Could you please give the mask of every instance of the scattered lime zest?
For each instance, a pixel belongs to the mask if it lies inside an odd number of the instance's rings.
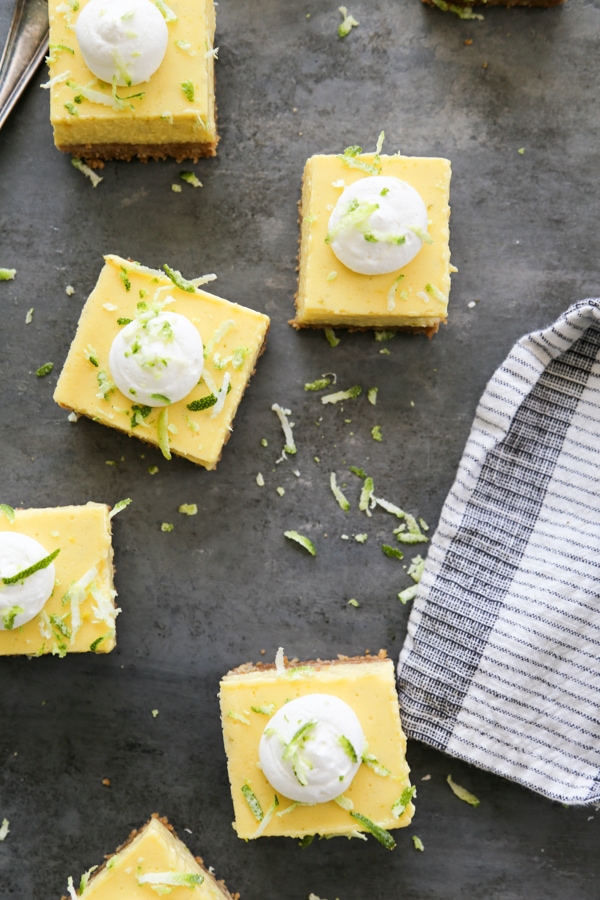
[[[264,477],[261,472],[258,472],[256,476],[256,482],[259,487],[263,487],[265,485],[265,481]]]
[[[161,532],[168,533],[172,532],[174,529],[174,523],[162,522],[161,525]]]
[[[154,872],[145,875],[137,876],[138,885],[142,886],[146,884],[162,888],[181,886],[188,887],[195,887],[201,885],[204,881],[204,876],[199,873],[169,872],[158,873]],[[158,890],[159,894],[170,892],[166,890]]]
[[[372,405],[375,406],[377,402],[378,388],[374,387],[368,390],[367,395],[368,402]]]
[[[306,786],[308,782],[307,777],[307,772],[311,767],[303,757],[302,752],[304,745],[307,741],[312,739],[312,735],[317,723],[314,721],[310,720],[303,723],[296,731],[292,737],[284,746],[282,754],[282,760],[289,760],[295,776],[298,781],[302,786]]]
[[[297,451],[292,431],[294,424],[289,421],[288,416],[291,415],[291,411],[282,407],[277,403],[273,403],[271,408],[279,418],[284,434],[285,445],[284,446],[284,453],[294,455]]]
[[[392,806],[392,813],[395,818],[400,818],[406,810],[408,806],[416,795],[416,786],[410,786],[405,788],[398,800],[396,800]]]
[[[174,183],[171,186],[172,193],[173,192],[178,193],[182,193],[182,188],[180,184]]]
[[[178,508],[178,512],[184,515],[190,516],[194,516],[198,513],[198,509],[197,504],[193,503],[190,504],[186,503],[182,503]]]
[[[241,786],[241,791],[253,815],[258,822],[262,822],[264,815],[261,805],[248,783]]]
[[[87,345],[83,352],[85,357],[93,366],[98,367],[99,365],[97,352],[91,345]]]
[[[338,27],[338,37],[343,38],[349,34],[353,27],[357,27],[360,23],[350,14],[348,14],[347,8],[341,5],[338,9],[342,16],[343,20]]]
[[[349,471],[357,476],[362,479],[364,479],[368,476],[364,469],[354,466],[349,466]]]
[[[324,329],[324,334],[328,342],[331,347],[335,347],[339,345],[340,339],[336,337],[334,330],[331,326],[326,326]]]
[[[47,362],[38,368],[35,373],[37,377],[44,377],[51,373],[55,365],[51,362]]]
[[[25,612],[24,608],[18,605],[14,605],[1,615],[4,629],[8,631],[13,630],[16,617]]]
[[[251,706],[251,711],[258,714],[271,716],[275,712],[276,706],[275,702],[268,704],[264,704],[260,706]]]
[[[351,812],[350,815],[355,819],[381,843],[386,849],[393,850],[396,845],[395,840],[389,832],[377,825],[365,816],[357,812]]]
[[[159,467],[155,465],[153,465],[148,467],[148,472],[150,475],[154,475],[158,473],[159,471]]]
[[[354,540],[359,543],[364,544],[367,540],[369,535],[365,533],[362,533],[354,535]]]
[[[353,763],[358,763],[358,757],[355,749],[353,745],[349,739],[344,735],[340,735],[338,742],[346,754]]]
[[[272,804],[264,815],[257,829],[253,835],[254,839],[261,836],[268,825],[276,809],[279,805],[279,800],[277,796],[278,795],[274,795],[274,799]]]
[[[172,459],[169,444],[168,419],[168,407],[163,407],[160,411],[157,422],[157,431],[159,447],[164,457],[168,460]]]
[[[321,397],[321,401],[324,405],[329,404],[334,404],[349,399],[353,399],[359,397],[362,392],[362,387],[359,385],[355,385],[347,390],[336,392],[332,394],[328,394]]]
[[[0,281],[5,281],[14,279],[17,272],[17,269],[5,268],[0,268]]]
[[[395,309],[396,305],[395,299],[396,295],[396,292],[401,280],[405,277],[401,273],[394,281],[391,286],[388,293],[387,300],[387,309],[390,313]]]
[[[189,171],[181,171],[180,174],[180,178],[185,182],[189,184],[194,188],[203,187],[202,183],[193,172]]]
[[[228,710],[227,716],[233,720],[242,723],[240,724],[250,725],[250,721],[248,717],[240,713],[238,713],[232,710]]]
[[[443,303],[447,303],[447,298],[436,286],[431,283],[426,283],[425,290],[438,301]]]
[[[279,647],[276,653],[274,662],[277,673],[280,675],[285,673],[285,660],[284,649],[283,647]]]
[[[189,80],[181,83],[181,88],[184,94],[189,102],[193,102],[195,93],[194,85],[192,81]]]
[[[386,330],[380,330],[374,332],[375,341],[380,342],[387,341],[393,339],[396,335],[396,331]]]
[[[155,0],[155,4],[163,16],[166,22],[177,21],[177,16],[174,11],[170,8],[164,0]]]
[[[180,272],[172,268],[164,263],[163,268],[168,277],[177,287],[186,292],[191,293],[195,293],[196,288],[192,282],[184,279]]]
[[[412,835],[412,839],[415,850],[422,852],[425,850],[424,844],[418,835]]]
[[[337,484],[337,481],[335,472],[330,472],[330,488],[338,504],[342,510],[347,511],[350,509],[350,503],[345,496]]]
[[[347,605],[349,605],[357,609],[360,605],[358,601],[354,598],[353,598],[348,601]]]
[[[81,159],[73,157],[71,161],[72,166],[77,169],[90,180],[94,188],[104,179],[95,173],[93,169],[84,163]]]
[[[194,412],[204,410],[214,406],[217,402],[217,397],[215,394],[211,393],[202,398],[193,401],[187,405],[187,409]]]
[[[313,556],[316,556],[316,550],[312,541],[308,538],[302,535],[295,530],[288,530],[283,533],[287,538],[298,543]]]
[[[374,425],[371,430],[371,435],[373,439],[378,442],[382,442],[382,434],[380,425]]]
[[[344,810],[349,811],[353,809],[354,807],[353,801],[348,797],[344,795],[339,795],[338,797],[334,798],[334,802]]]
[[[391,776],[391,772],[389,769],[379,762],[375,755],[365,750],[362,757],[362,762],[377,775],[381,777],[387,777]]]
[[[23,570],[10,577],[3,577],[0,579],[4,585],[10,585],[20,583],[38,571],[47,568],[60,553],[60,548],[57,548],[45,557]]]
[[[304,386],[304,391],[316,391],[323,390],[331,384],[331,379],[325,376],[311,382],[305,383]]]
[[[26,325],[31,323],[33,319],[34,309],[34,307],[32,307],[26,312],[25,323]]]
[[[414,584],[409,587],[398,593],[398,600],[404,605],[414,599],[417,593],[418,589],[418,585]]]
[[[120,317],[117,319],[117,323],[119,326],[123,326],[129,324],[132,320],[131,318],[125,317]]]
[[[126,498],[117,502],[114,507],[109,513],[109,519],[111,519],[126,507],[131,504],[132,500],[131,498]]]
[[[405,557],[402,551],[387,544],[382,544],[381,548],[383,553],[390,558],[401,560]]]
[[[359,500],[359,510],[365,512],[370,518],[372,514],[371,511],[375,504],[373,494],[374,490],[374,485],[373,478],[369,477],[365,477]]]
[[[6,517],[12,524],[15,520],[15,512],[14,508],[7,504],[0,503],[0,510]]]
[[[330,282],[334,280],[337,276],[337,271],[331,270],[326,277],[326,281]]]
[[[477,807],[480,805],[480,800],[473,794],[453,780],[451,775],[449,774],[446,780],[452,791],[460,800],[472,806]]]
[[[100,636],[94,640],[90,645],[90,648],[89,648],[91,652],[96,652],[97,649],[100,644],[104,641],[106,636]]]

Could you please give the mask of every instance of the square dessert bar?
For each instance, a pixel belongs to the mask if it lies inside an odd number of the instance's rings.
[[[106,654],[115,647],[115,619],[119,611],[115,606],[115,591],[113,585],[113,553],[111,541],[110,509],[107,505],[89,502],[85,505],[55,508],[4,510],[0,513],[0,532],[19,532],[38,541],[49,554],[60,551],[53,562],[56,574],[53,592],[42,609],[33,619],[18,627],[0,630],[0,655],[20,654],[38,656],[48,653],[63,656],[67,653],[89,651]]]
[[[446,321],[451,272],[449,242],[449,191],[451,167],[447,159],[377,155],[370,152],[351,158],[347,153],[338,155],[317,155],[310,158],[305,167],[300,208],[301,228],[298,293],[296,299],[296,315],[291,324],[297,328],[330,326],[357,329],[397,329],[426,332],[429,336],[438,330],[439,324]],[[399,270],[387,274],[375,275],[358,274],[345,266],[335,255],[327,240],[329,218],[343,189],[370,175],[364,168],[355,168],[356,163],[382,176],[393,176],[411,185],[420,195],[427,208],[429,243],[424,243],[416,257]]]
[[[77,885],[69,878],[69,897],[81,897],[85,900],[114,900],[118,897],[128,900],[148,900],[152,897],[169,895],[170,900],[221,900],[225,898],[236,900],[240,895],[231,895],[223,882],[216,879],[200,858],[196,858],[176,835],[169,823],[155,814],[143,828],[132,833],[129,838],[101,867],[86,873]]]
[[[149,269],[116,256],[106,256],[99,280],[83,308],[76,333],[55,390],[54,399],[59,405],[160,447],[168,459],[171,451],[209,469],[215,468],[231,432],[231,424],[264,345],[270,319],[265,315],[203,291],[174,275],[179,287],[165,272]],[[144,406],[121,393],[114,385],[108,365],[109,352],[113,341],[123,326],[134,319],[140,307],[166,302],[165,310],[185,316],[199,332],[204,346],[204,369],[200,381],[185,398],[166,407],[169,422],[160,436],[161,410]],[[215,389],[221,391],[228,382],[229,388],[222,404],[215,404]]]
[[[401,727],[393,664],[382,651],[378,657],[339,658],[333,661],[290,662],[285,666],[245,664],[227,673],[220,683],[220,702],[225,747],[235,815],[233,826],[240,838],[251,839],[260,835],[293,837],[307,839],[316,834],[351,836],[357,832],[404,827],[410,823],[414,812],[410,797],[409,768],[405,759],[406,740]],[[314,693],[333,695],[347,703],[358,717],[367,741],[368,763],[362,763],[345,794],[347,808],[343,808],[334,800],[309,806],[297,804],[279,795],[279,804],[266,825],[256,815],[256,804],[247,800],[253,797],[265,815],[274,802],[274,790],[259,767],[259,741],[272,716],[289,701]],[[365,825],[367,819],[375,829]]]
[[[156,3],[165,16],[168,32],[168,44],[163,62],[149,80],[132,87],[118,87],[113,97],[113,86],[95,77],[85,64],[75,34],[76,20],[90,0],[49,0],[50,38],[49,73],[51,121],[57,148],[85,160],[92,165],[111,159],[129,160],[137,156],[142,160],[174,157],[178,161],[216,155],[217,137],[214,83],[214,50],[215,14],[213,0],[169,0],[169,4]]]

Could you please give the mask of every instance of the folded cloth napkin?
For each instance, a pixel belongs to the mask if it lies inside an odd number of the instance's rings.
[[[585,804],[600,801],[600,298],[574,304],[553,326],[520,339],[489,383],[480,402],[454,484],[443,508],[408,624],[408,633],[399,661],[399,688],[403,725],[409,736],[566,804]]]

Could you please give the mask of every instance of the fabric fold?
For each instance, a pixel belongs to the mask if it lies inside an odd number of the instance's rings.
[[[402,721],[407,735],[568,805],[599,802],[600,798],[600,299],[589,299],[573,305],[551,327],[522,337],[490,381],[480,401],[455,481],[445,502],[410,616],[398,669]]]

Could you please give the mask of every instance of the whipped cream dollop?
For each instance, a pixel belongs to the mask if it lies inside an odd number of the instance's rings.
[[[129,86],[148,81],[163,61],[167,47],[168,30],[164,17],[150,0],[91,0],[80,13],[76,25],[77,41],[86,65],[98,79],[121,86]]]
[[[11,630],[27,623],[41,611],[53,591],[56,575],[55,567],[52,563],[14,584],[5,584],[2,579],[8,579],[28,569],[50,555],[40,542],[24,534],[14,531],[1,531],[0,536],[0,630]]]
[[[360,765],[366,744],[360,721],[350,706],[336,696],[316,693],[298,698],[287,703],[273,715],[264,731],[259,744],[259,758],[263,773],[275,790],[292,800],[311,804],[327,802],[341,795],[350,785]]]
[[[199,332],[188,318],[178,313],[161,311],[143,314],[122,328],[113,341],[108,360],[110,372],[117,387],[126,396],[143,405],[154,407],[164,407],[183,399],[199,381],[203,368],[203,344]]]
[[[336,257],[346,266],[356,273],[368,275],[386,274],[397,270],[408,264],[421,249],[428,225],[427,209],[419,193],[409,184],[393,176],[370,176],[358,180],[344,189],[329,219],[327,240]]]

